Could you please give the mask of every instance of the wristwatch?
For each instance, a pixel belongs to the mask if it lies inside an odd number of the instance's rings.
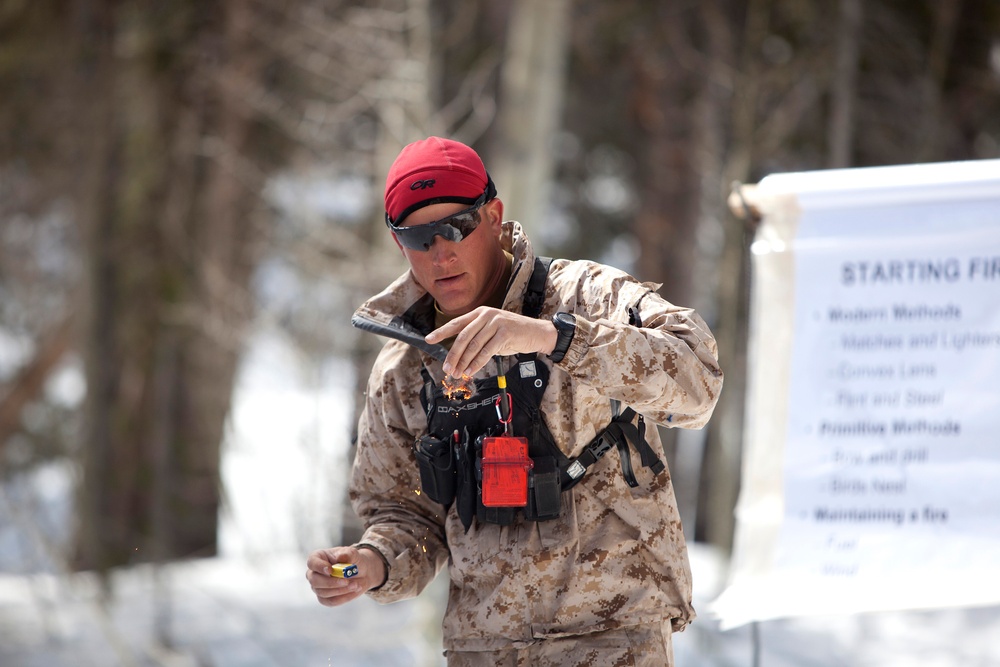
[[[557,341],[552,353],[548,355],[552,361],[556,363],[562,361],[572,341],[576,331],[576,321],[574,315],[564,312],[558,312],[552,317],[552,321],[557,331]]]

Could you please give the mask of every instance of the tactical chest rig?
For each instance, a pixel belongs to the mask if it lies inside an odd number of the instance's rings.
[[[512,400],[512,432],[528,438],[528,455],[532,462],[528,475],[527,504],[522,507],[486,507],[482,501],[482,465],[484,440],[505,430],[499,418],[500,379],[496,376],[475,380],[472,395],[464,400],[448,400],[442,385],[433,381],[425,366],[421,371],[424,382],[420,397],[428,422],[427,434],[418,438],[413,448],[420,472],[422,490],[429,498],[447,507],[454,503],[463,526],[468,530],[474,517],[480,522],[504,525],[512,525],[520,511],[528,522],[556,519],[561,513],[561,493],[581,481],[589,468],[613,446],[618,448],[623,475],[630,487],[638,486],[631,464],[630,443],[639,452],[642,464],[658,475],[665,467],[646,441],[644,419],[630,408],[620,411],[618,401],[612,401],[613,419],[588,445],[579,457],[571,459],[562,452],[544,421],[539,407],[549,379],[549,368],[533,354],[519,354],[505,372],[507,394]],[[537,258],[523,302],[522,313],[531,317],[539,317],[551,258]],[[630,324],[641,326],[637,303],[630,311]]]

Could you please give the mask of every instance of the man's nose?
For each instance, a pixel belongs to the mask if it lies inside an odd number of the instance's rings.
[[[431,240],[431,244],[427,251],[431,254],[432,261],[436,264],[440,264],[450,262],[456,256],[457,243],[446,239],[439,235],[435,235]]]

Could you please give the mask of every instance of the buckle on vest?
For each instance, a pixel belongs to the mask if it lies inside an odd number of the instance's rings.
[[[574,480],[581,478],[586,472],[586,467],[578,460],[574,460],[570,466],[566,470],[567,475]]]

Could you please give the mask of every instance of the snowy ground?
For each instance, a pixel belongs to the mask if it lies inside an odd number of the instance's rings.
[[[308,591],[301,557],[283,556],[259,561],[216,559],[177,564],[158,570],[143,565],[113,575],[114,600],[102,606],[96,581],[88,575],[0,575],[0,664],[4,667],[109,667],[117,665],[163,665],[173,667],[437,667],[442,665],[439,630],[445,581],[442,577],[417,600],[381,607],[364,597],[346,607],[330,609],[319,606]],[[678,666],[742,667],[855,666],[987,667],[1000,664],[1000,608],[922,612],[890,613],[775,621],[719,632],[717,622],[703,614],[688,630],[674,638]],[[713,586],[719,560],[699,544],[692,548],[696,580]],[[700,585],[697,604],[705,609],[707,591]]]
[[[45,467],[29,478],[0,486],[0,667],[371,667],[441,667],[440,624],[447,582],[442,576],[416,600],[382,607],[365,598],[335,610],[319,606],[304,579],[305,553],[326,543],[339,518],[338,466],[343,466],[344,417],[350,407],[343,400],[349,381],[341,368],[322,369],[296,381],[288,351],[271,339],[257,348],[237,394],[223,468],[228,500],[222,519],[219,558],[159,567],[139,566],[114,573],[107,602],[93,575],[64,573],[56,558],[70,514],[72,469],[58,465]],[[706,610],[722,589],[727,565],[710,549],[697,543],[690,546],[699,619],[675,639],[676,663],[681,667],[975,667],[1000,666],[1000,608],[869,614],[769,621],[724,632]]]
[[[0,577],[0,665],[7,667],[109,667],[115,665],[169,665],[173,667],[397,666],[401,667],[441,665],[437,590],[427,592],[431,595],[408,603],[381,607],[363,597],[349,608],[325,609],[314,601],[304,577],[305,568],[301,558],[283,557],[256,563],[217,559],[175,565],[159,570],[145,566],[118,573],[114,578],[115,600],[106,607],[100,603],[97,583],[85,574],[63,579],[50,576]]]

